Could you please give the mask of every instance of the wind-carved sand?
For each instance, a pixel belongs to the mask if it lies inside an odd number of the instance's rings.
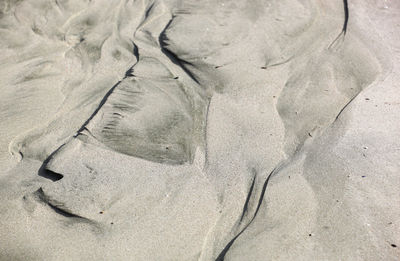
[[[54,104],[45,105],[52,111],[45,115],[31,113],[37,121],[30,126],[20,123],[21,130],[2,139],[2,145],[9,143],[9,152],[21,161],[4,175],[1,195],[8,197],[1,216],[4,221],[15,220],[17,226],[1,225],[0,231],[17,235],[2,244],[0,257],[7,259],[86,260],[336,260],[377,259],[395,260],[399,254],[393,245],[399,233],[385,231],[370,240],[363,220],[377,220],[367,212],[360,219],[357,204],[358,196],[344,197],[364,190],[343,179],[350,168],[357,174],[359,163],[347,162],[345,166],[333,153],[340,150],[347,132],[351,132],[352,116],[342,116],[367,86],[375,88],[391,74],[390,57],[379,36],[365,30],[371,22],[366,10],[377,7],[372,3],[365,4],[358,1],[169,1],[26,1],[4,1],[1,22],[4,38],[0,46],[6,51],[0,71],[8,93],[27,92],[28,86],[36,96],[24,104],[27,94],[16,95],[13,99],[25,109],[45,103],[47,94]],[[385,200],[394,192],[397,180],[393,174],[386,174],[394,181],[378,199]],[[2,117],[28,117],[29,113],[18,113],[4,106]],[[338,211],[330,200],[332,196],[347,202]],[[24,235],[28,227],[46,229],[47,233],[37,230],[34,236]],[[399,211],[384,209],[388,217],[395,217]],[[343,231],[337,221],[352,215],[352,221],[343,221]],[[400,7],[393,3],[392,12],[399,11]],[[353,247],[361,244],[362,248],[352,252]],[[369,206],[373,214],[377,206]],[[353,235],[342,238],[345,233]]]

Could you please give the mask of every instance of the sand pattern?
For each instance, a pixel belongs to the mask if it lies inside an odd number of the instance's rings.
[[[399,24],[400,5],[394,2],[291,0],[274,1],[248,0],[231,1],[157,0],[55,0],[0,1],[0,75],[3,92],[0,98],[0,118],[4,124],[0,129],[0,167],[0,193],[5,199],[0,211],[0,232],[9,235],[0,240],[0,260],[397,260],[399,256],[398,188],[399,153],[399,96],[395,84],[398,79],[399,34],[388,29],[379,31],[380,26]]]

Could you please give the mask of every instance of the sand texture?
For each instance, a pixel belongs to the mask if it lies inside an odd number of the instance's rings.
[[[295,260],[400,260],[400,2],[394,0],[60,0],[0,0],[0,260],[225,260],[234,261]]]

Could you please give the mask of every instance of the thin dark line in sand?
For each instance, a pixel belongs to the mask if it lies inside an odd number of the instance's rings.
[[[329,46],[328,49],[330,49],[341,36],[345,37],[347,30],[349,18],[348,0],[343,0],[344,14],[344,21],[343,25],[342,30],[339,34],[333,41]]]
[[[247,196],[243,209],[242,214],[240,220],[241,223],[245,215],[248,210],[248,205],[254,188],[256,177],[256,172],[253,177],[253,179]]]
[[[195,75],[186,68],[186,65],[194,66],[190,62],[183,60],[180,58],[174,53],[166,48],[167,44],[166,42],[168,39],[167,34],[166,36],[166,31],[172,22],[174,18],[174,15],[166,25],[161,33],[160,32],[159,39],[159,45],[161,50],[163,54],[167,56],[171,62],[178,66],[194,81],[198,84],[200,84],[200,82],[196,79]]]
[[[216,261],[223,261],[226,255],[230,248],[238,237],[247,229],[254,220],[260,208],[263,201],[264,196],[270,179],[273,174],[278,170],[278,168],[274,168],[270,173],[265,181],[263,185],[262,191],[260,196],[256,210],[253,216],[249,222],[236,236],[232,239],[231,240],[220,253],[216,259]]]

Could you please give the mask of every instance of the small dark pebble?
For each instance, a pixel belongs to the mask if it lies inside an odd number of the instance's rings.
[[[309,136],[312,137],[311,133],[308,133]]]
[[[103,214],[105,212],[101,211],[100,210],[99,214]]]
[[[268,68],[264,66],[262,67],[260,68],[262,69],[266,69]]]
[[[367,98],[365,98],[366,101],[367,99],[367,101],[371,99]]]
[[[175,77],[174,78],[174,79],[178,79],[180,77],[177,76]]]
[[[115,223],[112,222],[109,224],[113,225]]]
[[[220,66],[215,66],[215,69],[222,67]]]
[[[166,147],[166,150],[169,150],[169,147]]]
[[[309,236],[311,237],[312,235],[310,232]]]
[[[391,244],[392,247],[396,248],[398,246],[395,244]]]
[[[360,177],[365,178],[367,176],[362,176]]]

